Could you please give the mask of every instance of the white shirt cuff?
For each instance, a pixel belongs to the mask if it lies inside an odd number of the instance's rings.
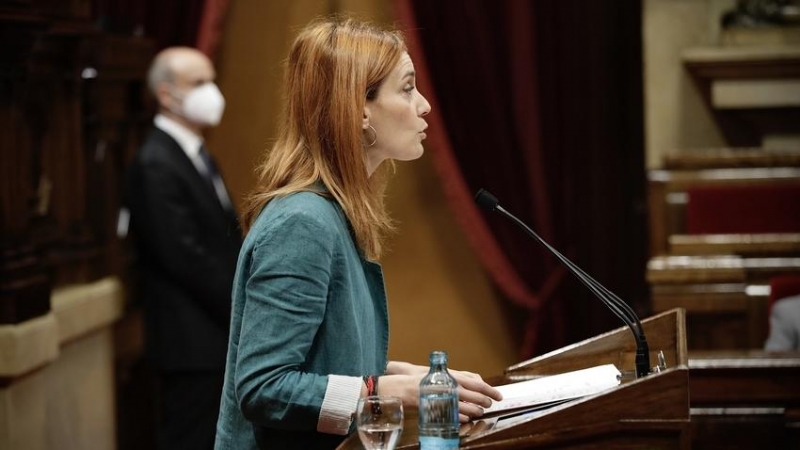
[[[317,428],[317,432],[340,435],[346,435],[349,431],[361,392],[363,381],[361,377],[356,377],[336,375],[329,375],[325,395],[322,403]]]

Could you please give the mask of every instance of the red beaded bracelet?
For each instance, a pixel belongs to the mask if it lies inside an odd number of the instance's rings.
[[[367,391],[367,396],[372,396],[377,395],[378,383],[378,376],[372,375],[362,377],[364,381]]]

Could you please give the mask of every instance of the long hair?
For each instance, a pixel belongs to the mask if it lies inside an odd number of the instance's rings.
[[[376,260],[381,256],[383,235],[394,228],[384,205],[385,176],[377,172],[371,179],[367,171],[365,144],[361,124],[367,99],[374,99],[380,86],[397,64],[406,48],[402,35],[396,31],[385,30],[348,18],[330,18],[314,22],[304,28],[295,40],[290,51],[285,74],[285,109],[276,141],[257,170],[258,184],[246,201],[244,215],[245,230],[249,228],[265,205],[274,198],[300,191],[314,191],[314,183],[321,182],[342,208],[350,222],[357,245],[367,259]]]

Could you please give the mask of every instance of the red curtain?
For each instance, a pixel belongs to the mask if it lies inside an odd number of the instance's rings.
[[[205,0],[204,8],[197,35],[196,42],[196,47],[201,51],[207,55],[213,60],[217,55],[222,36],[226,16],[231,0]]]
[[[479,213],[471,198],[481,186],[495,193],[504,207],[532,226],[543,238],[622,297],[643,310],[646,292],[645,283],[644,177],[642,133],[640,4],[636,1],[600,0],[589,2],[577,0],[507,0],[499,3],[477,0],[396,0],[397,14],[406,33],[417,71],[418,86],[432,103],[428,144],[436,149],[431,154],[452,209],[498,288],[514,305],[528,313],[522,328],[521,351],[525,358],[621,325],[545,251],[514,225],[499,216]]]

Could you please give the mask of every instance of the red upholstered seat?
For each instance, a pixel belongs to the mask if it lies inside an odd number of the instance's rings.
[[[687,189],[688,199],[686,210],[686,229],[688,234],[772,233],[783,233],[800,232],[800,185],[796,184],[780,185],[716,186],[698,186]]]

